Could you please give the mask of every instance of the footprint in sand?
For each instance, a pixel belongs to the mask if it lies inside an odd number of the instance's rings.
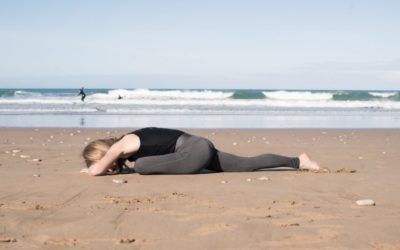
[[[231,231],[235,230],[238,226],[234,224],[231,224],[221,223],[219,224],[206,224],[200,227],[193,231],[190,235],[193,236],[206,236],[206,235],[218,233],[226,231]]]
[[[42,243],[44,245],[52,247],[71,247],[79,245],[79,243],[77,239],[71,238],[73,239],[63,238],[54,238],[50,236],[46,235],[41,235],[33,238],[35,240]]]
[[[127,245],[132,244],[136,245],[143,244],[151,244],[157,242],[154,240],[141,239],[137,239],[135,238],[132,237],[128,238],[124,238],[117,240],[116,241],[117,244],[125,244]]]
[[[31,202],[27,201],[13,201],[15,202],[5,203],[0,203],[0,207],[4,209],[17,210],[34,210],[43,211],[48,209],[49,208],[46,204],[45,206]]]
[[[14,243],[18,241],[14,238],[10,237],[0,237],[0,243]]]

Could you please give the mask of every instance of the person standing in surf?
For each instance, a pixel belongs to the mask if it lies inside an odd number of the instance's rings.
[[[84,100],[86,96],[85,92],[84,91],[84,87],[81,87],[80,91],[78,95],[78,96],[81,95],[82,97],[81,96],[81,101],[85,101]]]

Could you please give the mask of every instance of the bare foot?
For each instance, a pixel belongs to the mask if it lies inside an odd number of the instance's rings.
[[[304,170],[317,171],[321,169],[321,168],[318,163],[312,160],[304,153],[298,157],[300,161],[299,168],[299,169]]]

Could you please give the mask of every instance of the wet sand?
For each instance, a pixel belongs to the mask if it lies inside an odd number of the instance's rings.
[[[58,128],[0,128],[0,248],[19,249],[54,249],[74,247],[78,249],[302,249],[400,249],[400,165],[400,130],[393,129],[361,130],[337,130],[315,129],[311,130],[247,129],[183,129],[190,133],[208,137],[221,150],[245,156],[250,156],[268,152],[293,156],[305,152],[332,171],[328,173],[313,173],[283,169],[245,173],[205,173],[194,175],[157,175],[145,176],[133,174],[93,177],[78,172],[84,166],[79,153],[87,142],[93,139],[120,135],[131,130]],[[360,199],[373,199],[377,206],[359,206],[355,203]],[[112,179],[124,179],[128,183],[116,184]]]

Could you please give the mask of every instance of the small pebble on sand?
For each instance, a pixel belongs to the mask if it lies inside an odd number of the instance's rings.
[[[265,176],[261,176],[263,177],[256,178],[261,181],[265,181],[269,180],[269,178]]]
[[[63,144],[63,141],[59,141],[60,144]]]
[[[20,155],[20,158],[27,159],[25,158],[30,158],[30,156],[28,155]]]
[[[55,137],[52,135],[51,134],[50,139],[53,139]]]
[[[386,154],[385,150],[384,152],[383,150],[382,154]]]
[[[88,140],[88,141],[92,139],[89,137],[87,137],[86,140]]]
[[[33,140],[33,137],[29,137],[30,140]]]
[[[224,184],[228,183],[226,182],[228,181],[223,180],[219,183]]]
[[[137,240],[133,238],[127,238],[125,239],[120,239],[119,243],[124,244],[130,244],[135,242]]]
[[[79,130],[76,131],[77,133],[81,133],[81,131]]]
[[[113,179],[113,182],[117,184],[122,184],[127,183],[127,181],[123,179]]]
[[[251,143],[251,140],[247,140],[247,143]]]
[[[361,156],[359,156],[358,159],[360,159],[360,160],[364,158]]]
[[[251,182],[253,180],[251,178],[247,178],[246,180],[247,182]]]
[[[356,201],[357,205],[362,206],[375,206],[375,202],[371,199],[361,199],[363,200],[358,200]]]
[[[18,153],[22,151],[18,149],[17,149],[11,151],[14,153]]]
[[[40,177],[40,174],[33,174],[33,177]]]
[[[5,151],[6,154],[9,154],[11,152],[9,151]]]
[[[233,142],[233,146],[237,146],[239,144],[237,142]]]
[[[41,159],[36,158],[31,160],[34,162],[41,162],[43,160]]]
[[[74,136],[74,134],[72,133],[69,134],[70,136]]]

